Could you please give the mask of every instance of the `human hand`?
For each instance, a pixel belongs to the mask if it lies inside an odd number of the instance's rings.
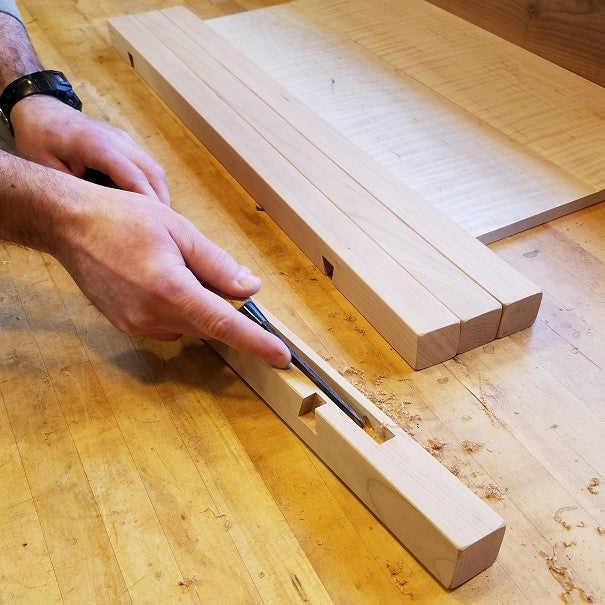
[[[189,221],[158,201],[139,194],[105,188],[82,181],[78,188],[78,197],[85,199],[75,211],[71,210],[56,230],[56,245],[50,250],[68,270],[82,291],[117,328],[125,332],[166,340],[176,339],[183,334],[220,340],[237,349],[261,358],[278,367],[288,366],[290,354],[283,342],[242,315],[212,289],[230,297],[243,298],[254,294],[261,286],[260,280],[200,233]]]
[[[81,177],[87,168],[95,169],[109,176],[117,186],[125,190],[140,193],[157,199],[169,205],[170,199],[164,170],[123,131],[92,118],[47,95],[31,95],[18,102],[11,111],[11,122],[14,128],[16,149],[21,156],[41,164]]]

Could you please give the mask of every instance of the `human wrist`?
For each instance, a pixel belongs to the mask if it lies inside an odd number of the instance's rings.
[[[35,94],[23,98],[14,105],[10,115],[10,119],[15,136],[20,132],[27,128],[29,123],[32,121],[40,122],[44,120],[44,116],[49,110],[66,108],[69,111],[66,106],[58,99],[48,95],[39,94]]]
[[[57,257],[61,256],[65,247],[70,245],[83,222],[87,207],[82,201],[87,193],[75,185],[81,182],[71,176],[8,154],[0,151],[0,188],[3,192],[3,196],[0,200],[0,209],[3,219],[0,223],[0,238],[45,252]]]

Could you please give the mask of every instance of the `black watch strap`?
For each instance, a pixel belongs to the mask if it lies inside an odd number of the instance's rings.
[[[77,110],[82,110],[82,103],[74,91],[70,83],[61,71],[45,70],[23,76],[9,84],[0,95],[0,116],[6,123],[13,135],[13,129],[10,120],[10,114],[15,104],[27,96],[41,94],[52,96],[56,98]]]

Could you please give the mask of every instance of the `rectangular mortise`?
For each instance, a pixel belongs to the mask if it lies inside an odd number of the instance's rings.
[[[326,403],[319,395],[318,393],[314,393],[306,397],[302,401],[298,416],[316,435],[317,433],[316,424],[315,409],[320,406]]]
[[[323,265],[323,270],[324,274],[331,278],[333,277],[334,269],[334,265],[328,261],[326,257],[322,255]]]

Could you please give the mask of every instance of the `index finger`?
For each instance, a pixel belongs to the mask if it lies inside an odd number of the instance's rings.
[[[223,298],[207,290],[190,274],[192,278],[187,280],[189,292],[187,296],[188,300],[185,306],[186,320],[190,328],[187,333],[194,336],[213,339],[221,341],[235,349],[262,359],[276,367],[285,368],[290,362],[290,353],[286,345],[280,340],[240,313]]]

